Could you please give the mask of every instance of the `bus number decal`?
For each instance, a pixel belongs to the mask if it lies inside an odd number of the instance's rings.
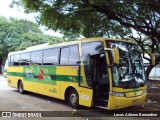
[[[56,93],[57,93],[57,91],[54,87],[54,89],[49,89],[49,92]]]

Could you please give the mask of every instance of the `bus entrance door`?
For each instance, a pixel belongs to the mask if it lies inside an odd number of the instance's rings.
[[[93,91],[94,106],[105,109],[107,109],[108,104],[109,92],[109,83],[108,72],[106,68],[106,59],[104,54],[97,54],[99,55],[95,55],[91,56],[91,71],[93,83],[92,85]]]

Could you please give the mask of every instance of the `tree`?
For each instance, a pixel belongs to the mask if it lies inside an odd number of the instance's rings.
[[[10,23],[8,23],[6,18],[2,17],[1,19],[0,17],[0,31],[1,29],[0,34],[0,68],[1,68],[1,64],[3,61],[3,57],[1,56],[5,56],[8,52],[8,50],[5,50],[8,46],[7,42],[10,35],[10,33],[6,32],[6,31],[10,25]],[[1,69],[0,70],[1,73]]]
[[[15,50],[23,50],[27,48],[28,47],[36,45],[45,43],[50,42],[58,43],[63,41],[63,39],[58,37],[46,35],[39,33],[31,33],[27,32],[29,33],[25,33],[19,38],[18,42],[19,40],[20,43],[18,47],[17,46]]]
[[[48,36],[49,35],[44,35],[40,29],[39,28],[37,24],[30,21],[22,20],[18,20],[14,18],[7,19],[3,17],[0,17],[0,67],[5,60],[9,52],[13,51],[22,50],[26,49],[27,47],[35,45],[49,42],[53,42],[58,43],[56,42],[61,42],[63,41],[61,38]],[[1,68],[0,71],[1,73]]]
[[[104,37],[106,36],[111,37],[115,36],[121,38],[133,38],[131,30],[136,30],[140,34],[146,35],[151,43],[146,45],[150,48],[151,52],[155,52],[160,53],[159,49],[160,39],[160,0],[136,0],[132,1],[128,0],[75,0],[33,0],[35,1],[29,0],[22,0],[24,7],[25,5],[26,12],[38,12],[41,14],[37,17],[40,23],[54,30],[60,30],[65,33],[66,32],[76,34],[80,34],[86,37],[95,36],[100,36]],[[141,42],[147,39],[135,39],[144,51],[144,47],[147,42]],[[160,57],[156,57],[156,64],[160,63]],[[150,66],[147,71],[148,76],[153,66]]]

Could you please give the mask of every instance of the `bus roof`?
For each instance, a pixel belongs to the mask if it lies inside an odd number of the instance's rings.
[[[92,38],[85,38],[73,41],[59,43],[55,43],[51,42],[43,44],[33,46],[29,47],[24,50],[11,52],[10,51],[9,55],[13,55],[14,54],[27,52],[39,50],[44,49],[54,48],[64,46],[76,44],[83,42],[94,41],[100,41],[107,40],[120,41],[127,42],[135,44],[137,44],[137,43],[132,41],[126,40],[117,39],[111,38],[94,37]]]

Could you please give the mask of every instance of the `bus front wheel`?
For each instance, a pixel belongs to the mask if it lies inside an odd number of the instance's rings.
[[[73,108],[79,108],[79,97],[77,91],[75,89],[71,89],[68,94],[68,101],[69,105]]]
[[[18,91],[21,95],[22,94],[24,93],[24,89],[22,81],[19,81],[18,84]]]

